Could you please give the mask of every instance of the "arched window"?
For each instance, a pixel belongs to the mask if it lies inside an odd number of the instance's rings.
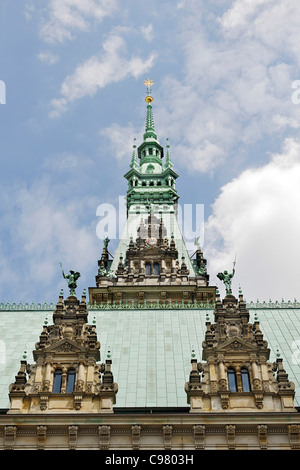
[[[241,370],[241,374],[242,388],[243,392],[250,392],[251,390],[250,383],[249,372],[247,368],[245,367],[244,366]]]
[[[73,369],[69,369],[67,375],[67,382],[66,393],[71,393],[74,391],[75,383],[75,370]]]
[[[150,263],[146,263],[145,266],[145,274],[147,275],[151,275],[151,265]]]
[[[160,270],[159,263],[154,263],[153,268],[153,273],[154,275],[158,275],[160,274]]]
[[[58,369],[54,372],[53,390],[53,393],[59,393],[61,392],[62,378],[62,370]]]
[[[228,382],[229,390],[232,392],[237,392],[236,375],[236,373],[234,369],[233,368],[229,368],[228,371]]]

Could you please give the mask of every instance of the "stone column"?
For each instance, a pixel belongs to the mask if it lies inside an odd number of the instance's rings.
[[[45,377],[44,381],[43,390],[46,391],[50,391],[50,390],[52,386],[52,374],[53,370],[52,365],[50,358],[49,358],[46,363]]]
[[[78,368],[78,374],[76,387],[76,391],[83,391],[84,387],[84,376],[85,368],[84,361],[85,360],[81,359]]]

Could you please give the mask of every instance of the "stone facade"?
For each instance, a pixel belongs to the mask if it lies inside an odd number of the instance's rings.
[[[13,450],[23,449],[30,450],[116,450],[200,450],[300,450],[300,421],[297,413],[292,415],[288,413],[277,413],[275,417],[272,413],[264,412],[257,414],[241,412],[232,414],[221,412],[210,414],[200,414],[178,413],[175,409],[173,413],[158,413],[154,414],[140,413],[131,413],[104,415],[100,417],[94,414],[82,414],[74,412],[73,414],[38,414],[34,416],[24,415],[19,417],[10,415],[0,416],[0,449]]]

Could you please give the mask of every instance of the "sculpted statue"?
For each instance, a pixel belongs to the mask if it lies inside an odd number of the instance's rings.
[[[76,295],[75,290],[77,286],[77,280],[80,276],[80,274],[81,273],[70,270],[70,274],[68,275],[66,275],[62,267],[62,264],[60,263],[62,270],[63,277],[68,281],[68,286],[70,290],[70,294],[71,296],[75,296]]]
[[[107,237],[106,237],[103,242],[104,242],[104,248],[107,250],[109,242],[110,242],[110,239]]]
[[[232,293],[231,286],[232,279],[235,273],[235,266],[236,262],[234,262],[233,265],[233,269],[232,273],[227,273],[229,272],[225,270],[223,273],[219,273],[218,272],[217,277],[224,282],[225,287],[226,291],[226,295]]]

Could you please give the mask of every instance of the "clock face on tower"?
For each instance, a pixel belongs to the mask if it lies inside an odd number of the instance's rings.
[[[147,239],[146,242],[149,246],[153,246],[156,245],[157,241],[158,240],[154,237],[151,237]]]

